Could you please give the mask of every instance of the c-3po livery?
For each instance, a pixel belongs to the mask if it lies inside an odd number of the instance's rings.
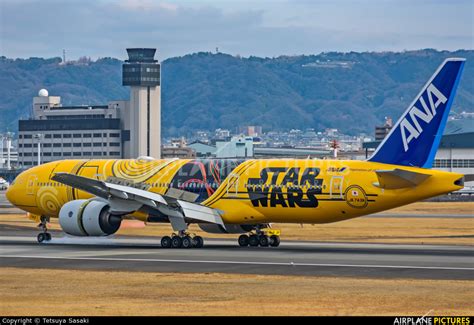
[[[376,151],[368,161],[275,159],[267,160],[212,159],[206,160],[66,160],[53,162],[29,169],[18,176],[7,191],[7,198],[18,207],[41,219],[42,232],[38,236],[38,242],[52,239],[45,226],[50,218],[58,218],[63,231],[74,236],[104,236],[115,234],[125,217],[150,222],[166,222],[171,224],[174,233],[161,239],[162,247],[187,248],[204,246],[202,237],[191,234],[188,230],[189,224],[196,223],[206,232],[241,234],[238,241],[240,246],[279,246],[279,231],[271,228],[271,223],[330,223],[357,217],[389,209],[463,188],[463,174],[430,170],[447,120],[465,60],[453,58],[445,60],[408,108]]]

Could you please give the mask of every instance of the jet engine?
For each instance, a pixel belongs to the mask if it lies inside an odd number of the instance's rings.
[[[88,200],[76,200],[68,202],[60,209],[59,216],[59,223],[64,232],[71,235],[78,236],[107,236],[115,233],[120,227],[122,219],[120,215],[114,215],[109,212],[109,206],[108,202],[96,199],[90,199]]]
[[[256,225],[225,225],[225,230],[222,226],[214,224],[199,224],[199,227],[204,231],[208,233],[219,234],[225,233],[227,234],[231,233],[232,234],[238,234],[247,233],[255,229]]]

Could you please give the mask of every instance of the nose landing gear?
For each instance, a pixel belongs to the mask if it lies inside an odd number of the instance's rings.
[[[267,246],[274,247],[278,247],[280,244],[280,237],[281,231],[279,230],[268,228],[258,229],[258,227],[255,231],[249,234],[244,234],[240,236],[238,240],[239,246],[244,247],[250,246],[251,247],[269,247]]]
[[[45,241],[49,241],[53,238],[52,237],[50,233],[48,233],[47,224],[49,221],[49,217],[41,216],[40,221],[39,225],[38,223],[38,228],[40,228],[42,232],[37,235],[37,240],[40,244],[41,243]]]

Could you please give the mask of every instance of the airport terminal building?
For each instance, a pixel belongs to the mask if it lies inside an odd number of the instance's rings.
[[[147,48],[127,49],[129,58],[123,63],[122,85],[130,87],[130,101],[126,100],[111,101],[105,105],[62,106],[60,96],[49,96],[48,91],[44,89],[40,90],[38,96],[33,98],[33,113],[31,119],[19,121],[18,149],[18,160],[21,167],[28,168],[39,164],[62,159],[106,159],[135,158],[142,156],[150,156],[154,158],[161,158],[161,118],[160,63],[153,58],[157,49]]]
[[[127,140],[127,132],[123,132],[121,114],[129,109],[127,101],[116,101],[110,102],[106,105],[92,106],[62,106],[58,96],[49,96],[46,90],[41,90],[38,96],[33,98],[33,119],[19,121],[18,149],[18,156],[20,164],[24,167],[30,167],[42,163],[63,159],[90,159],[111,158],[120,159],[123,155],[124,140]]]

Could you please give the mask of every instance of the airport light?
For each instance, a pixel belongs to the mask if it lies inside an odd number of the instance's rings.
[[[0,146],[0,163],[2,168],[4,165],[3,155],[5,154],[3,154],[4,148],[4,136],[2,133],[1,137]]]
[[[4,135],[2,135],[2,139],[1,144],[2,144],[1,149],[1,158],[0,160],[3,161],[3,157],[4,145],[6,141],[7,153],[7,162],[6,166],[7,170],[10,170],[11,168],[11,142],[13,137],[13,133],[9,132],[8,132]]]
[[[337,140],[334,140],[330,141],[330,148],[334,149],[333,150],[333,157],[336,158],[337,158],[338,148],[340,148],[340,146]]]
[[[41,163],[41,140],[43,136],[43,134],[38,133],[33,135],[33,138],[37,140],[37,165],[39,166]]]

